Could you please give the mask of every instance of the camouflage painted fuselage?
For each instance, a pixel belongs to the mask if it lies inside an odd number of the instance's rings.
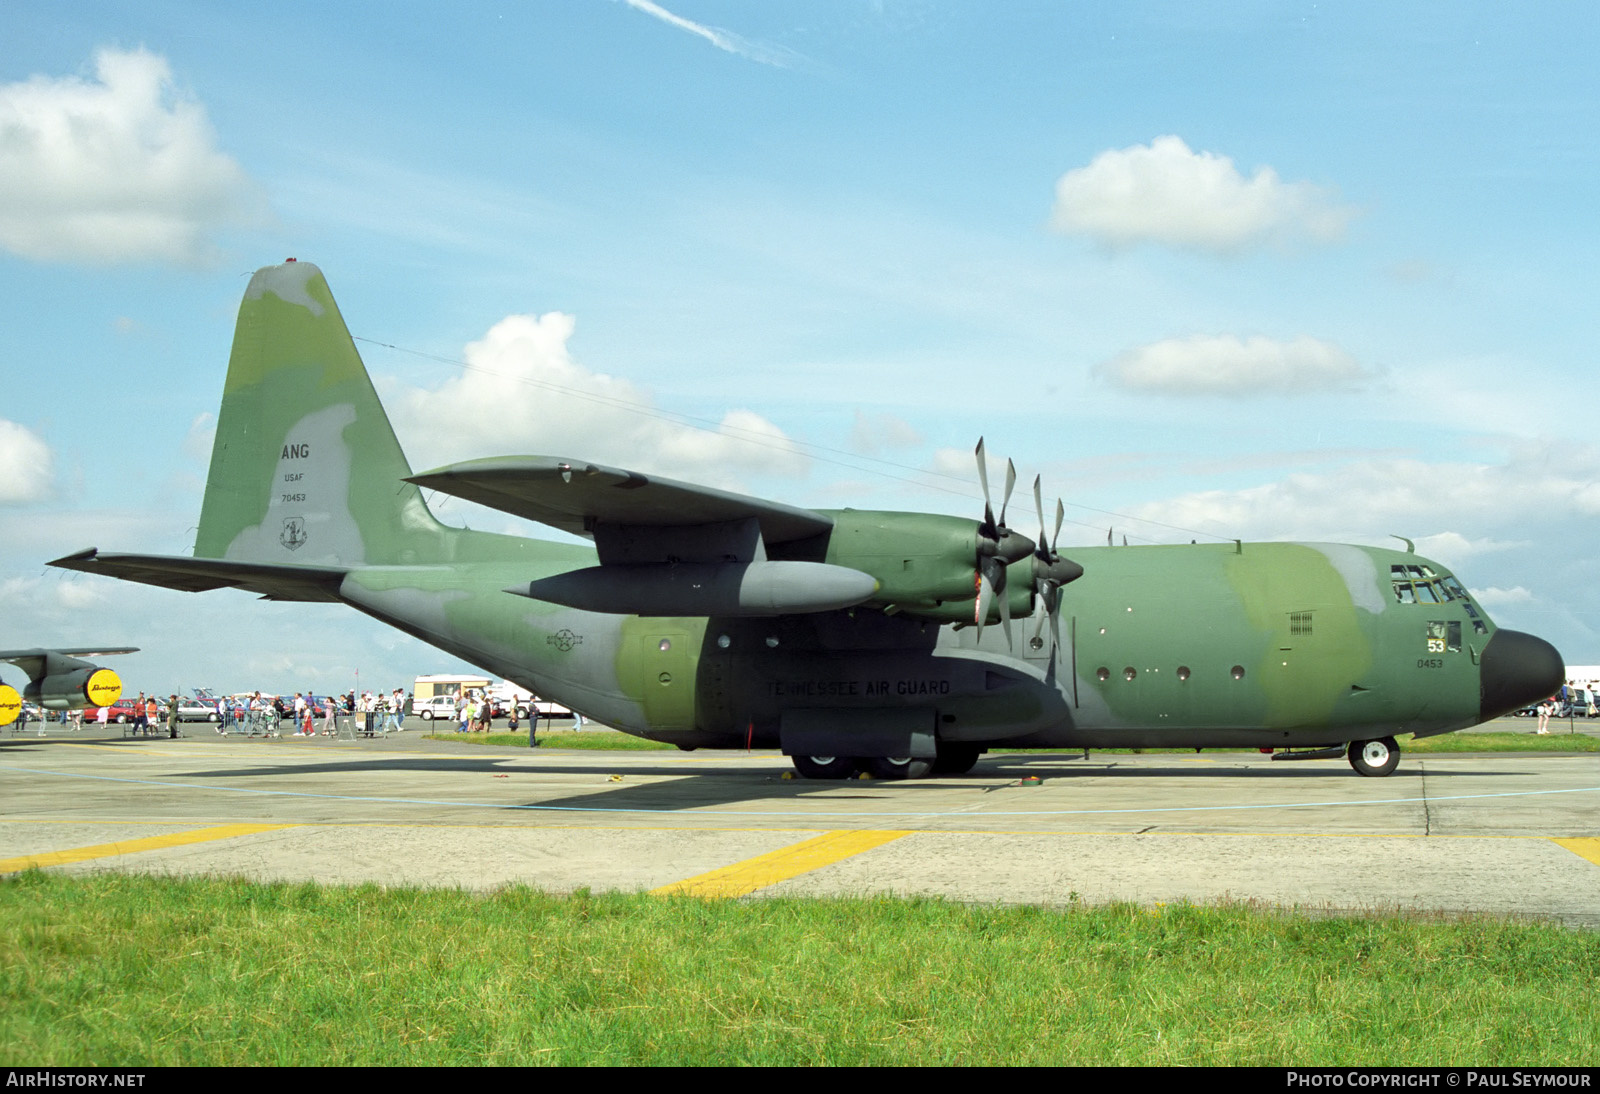
[[[1086,574],[1065,591],[1058,649],[1033,617],[1019,620],[1014,652],[997,626],[976,642],[976,629],[884,615],[871,609],[764,618],[645,618],[583,612],[509,596],[506,586],[594,562],[585,549],[491,536],[509,560],[434,567],[369,567],[349,573],[339,591],[348,603],[445,650],[621,729],[689,746],[772,745],[785,710],[921,710],[932,715],[940,738],[995,746],[1314,745],[1410,732],[1422,735],[1458,729],[1480,721],[1479,657],[1495,631],[1491,622],[1476,634],[1465,602],[1399,603],[1391,590],[1390,566],[1422,563],[1415,554],[1346,545],[1271,543],[1075,549]],[[1449,632],[1468,635],[1452,646],[1430,636]]]

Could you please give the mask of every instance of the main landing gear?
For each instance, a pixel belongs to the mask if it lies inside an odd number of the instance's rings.
[[[940,742],[937,747],[937,757],[931,760],[908,757],[877,757],[793,756],[792,760],[798,773],[808,779],[847,779],[863,771],[874,778],[886,780],[920,779],[932,775],[960,775],[972,770],[983,750],[979,746]]]
[[[1350,764],[1359,775],[1371,777],[1381,777],[1390,775],[1396,770],[1400,757],[1400,749],[1393,736],[1379,739],[1349,742],[1347,754]]]

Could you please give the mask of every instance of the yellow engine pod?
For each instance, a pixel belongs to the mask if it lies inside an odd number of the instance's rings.
[[[91,674],[84,688],[84,694],[90,705],[94,707],[110,706],[120,698],[122,691],[122,682],[114,671],[104,668],[99,668]]]
[[[22,701],[20,694],[13,688],[8,685],[0,684],[0,726],[9,725],[19,717]]]

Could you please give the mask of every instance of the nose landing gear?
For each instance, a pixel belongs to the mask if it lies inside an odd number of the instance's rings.
[[[1396,770],[1400,757],[1400,749],[1393,736],[1379,739],[1350,742],[1347,753],[1350,764],[1358,774],[1368,777],[1381,777],[1390,775]]]

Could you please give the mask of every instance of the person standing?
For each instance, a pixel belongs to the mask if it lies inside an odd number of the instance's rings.
[[[179,705],[177,696],[174,694],[169,697],[166,720],[169,739],[177,739],[180,735],[178,726],[179,720]]]

